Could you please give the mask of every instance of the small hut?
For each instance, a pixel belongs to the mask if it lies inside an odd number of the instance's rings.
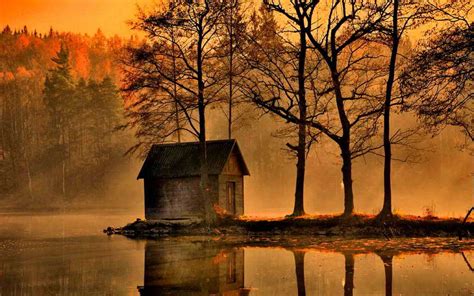
[[[196,218],[204,216],[204,207],[200,192],[200,171],[199,142],[186,142],[188,143],[165,144],[153,145],[136,179],[144,179],[145,209],[145,216],[147,220]],[[206,145],[209,177],[209,195],[214,205],[218,205],[230,215],[242,215],[244,211],[244,176],[249,175],[248,169],[236,140],[217,140],[207,141]]]

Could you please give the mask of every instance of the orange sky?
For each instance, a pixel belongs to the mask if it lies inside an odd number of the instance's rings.
[[[51,25],[56,31],[68,31],[94,34],[99,27],[107,35],[117,34],[123,36],[128,36],[131,32],[126,23],[127,20],[133,19],[136,12],[136,5],[146,5],[154,3],[154,0],[0,0],[0,29],[8,24],[14,29],[18,29],[26,25],[31,32],[34,28],[39,32],[48,32]]]
[[[44,33],[48,32],[51,26],[57,31],[63,32],[66,31],[93,34],[100,28],[104,34],[110,36],[116,34],[123,36],[129,36],[132,32],[126,22],[133,19],[137,11],[137,5],[144,7],[149,7],[164,0],[0,0],[0,31],[7,23],[13,29],[21,29],[25,24],[31,32],[34,28],[40,33]]]

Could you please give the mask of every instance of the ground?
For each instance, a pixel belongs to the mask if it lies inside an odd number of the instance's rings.
[[[244,217],[235,218],[227,216],[220,216],[216,225],[210,228],[198,220],[159,220],[147,221],[138,219],[134,222],[119,228],[108,227],[104,232],[111,234],[119,234],[138,237],[151,237],[171,235],[238,235],[293,236],[297,235],[335,237],[384,237],[388,239],[399,237],[452,237],[456,236],[469,237],[474,233],[474,223],[471,219],[463,225],[462,219],[452,218],[405,216],[394,216],[389,219],[381,220],[376,216],[370,215],[354,215],[349,217],[325,215],[327,216],[307,216],[296,218],[289,217],[268,219],[263,219]]]

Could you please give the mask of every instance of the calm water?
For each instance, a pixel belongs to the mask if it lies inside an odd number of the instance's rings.
[[[435,252],[431,250],[407,252],[408,239],[392,243],[401,245],[400,249],[379,247],[372,252],[359,247],[377,245],[384,246],[384,242],[358,240],[346,243],[345,247],[327,242],[310,246],[286,248],[277,245],[253,247],[243,244],[223,244],[214,240],[206,241],[196,238],[156,240],[134,240],[119,236],[104,236],[101,231],[106,225],[122,225],[134,219],[137,215],[108,214],[104,216],[96,215],[5,215],[0,215],[0,295],[141,295],[229,295],[474,295],[474,250],[458,250]],[[439,240],[439,245],[451,242],[444,240]],[[417,246],[423,245],[425,241],[416,241]]]

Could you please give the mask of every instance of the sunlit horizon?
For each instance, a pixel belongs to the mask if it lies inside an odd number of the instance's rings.
[[[0,25],[3,29],[8,24],[12,30],[21,30],[25,25],[31,31],[36,31],[43,34],[49,32],[50,28],[59,32],[70,32],[94,35],[99,29],[107,36],[112,36],[117,35],[122,37],[126,37],[137,33],[132,30],[126,22],[133,19],[137,11],[137,6],[143,6],[152,5],[156,1],[144,0],[72,0],[62,1],[46,0],[42,1],[36,0],[20,0],[16,1],[3,1],[0,5]]]

